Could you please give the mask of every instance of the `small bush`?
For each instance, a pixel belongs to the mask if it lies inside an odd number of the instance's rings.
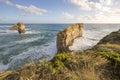
[[[97,52],[95,53],[103,56],[111,60],[117,61],[120,62],[120,54],[115,52]]]
[[[60,69],[64,64],[70,62],[71,60],[71,58],[69,54],[65,53],[61,54],[63,53],[59,54],[57,54],[53,59],[50,65],[49,66],[50,71],[54,73],[55,71]]]
[[[57,61],[52,62],[49,66],[50,71],[53,73],[57,70],[58,70],[62,67],[60,66],[63,66],[63,63],[62,62],[57,60]]]
[[[61,61],[62,62],[67,62],[71,61],[71,57],[66,53],[62,53],[64,54],[58,54],[57,57],[56,55],[54,59],[57,60]]]

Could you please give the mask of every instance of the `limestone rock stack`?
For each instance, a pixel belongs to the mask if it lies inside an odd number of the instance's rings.
[[[8,29],[11,30],[18,30],[18,32],[19,34],[24,33],[25,33],[25,25],[21,22],[18,23],[13,25],[14,26]]]
[[[18,30],[19,34],[24,33],[25,33],[25,25],[21,22],[20,22],[16,25],[18,26]]]
[[[72,45],[72,44],[74,40],[75,39],[79,37],[82,37],[82,33],[83,25],[82,23],[77,23],[79,24],[75,24],[71,26],[70,26],[63,31],[59,32],[57,35],[57,53],[69,52],[70,50],[69,51],[69,46]]]
[[[18,26],[15,24],[14,23],[13,27],[9,28],[9,30],[18,30]]]

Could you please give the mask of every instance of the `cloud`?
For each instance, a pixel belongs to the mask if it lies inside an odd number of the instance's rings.
[[[28,6],[18,5],[20,4],[15,4],[11,2],[9,1],[11,0],[0,0],[0,2],[2,2],[6,4],[7,5],[12,6],[20,10],[30,14],[37,15],[41,15],[47,12],[47,10],[39,8],[33,5]]]
[[[95,2],[91,0],[69,0],[69,2],[78,8],[82,10],[90,11],[93,10],[105,10],[109,9],[112,4],[112,0],[100,0],[97,2]]]
[[[75,18],[74,15],[71,14],[67,12],[63,12],[63,14],[62,14],[65,19],[74,19]]]
[[[2,2],[8,5],[13,6],[13,3],[8,0],[0,0],[0,2]]]
[[[120,20],[120,4],[119,6],[120,1],[118,0],[100,0],[97,2],[92,1],[94,0],[68,0],[70,3],[79,9],[87,13],[85,14],[87,15],[81,15],[77,17],[77,16],[75,17],[79,20],[85,19],[84,20],[86,19],[87,21],[90,20],[97,21],[95,20],[106,22],[104,21],[108,22],[106,21],[112,21],[110,22]],[[91,12],[94,14],[89,14],[89,12]],[[83,19],[78,19],[78,18],[82,18]]]
[[[43,9],[41,9],[33,5],[31,5],[27,7],[28,6],[24,6],[17,4],[15,6],[16,8],[28,13],[38,15],[42,15],[42,14],[47,12],[47,10]]]

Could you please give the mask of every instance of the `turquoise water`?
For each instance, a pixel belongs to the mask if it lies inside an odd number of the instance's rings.
[[[21,35],[19,35],[17,31],[10,31],[9,28],[13,25],[11,24],[0,24],[0,71],[4,71],[10,69],[15,69],[20,67],[26,63],[33,61],[38,61],[45,58],[48,59],[52,58],[55,54],[57,49],[56,48],[56,36],[57,32],[61,31],[65,28],[71,24],[26,24],[26,33]],[[72,50],[75,50],[86,49],[93,46],[103,37],[113,31],[119,30],[120,26],[119,24],[85,24],[84,31],[83,29],[84,35],[83,33],[83,38],[78,40],[76,43],[78,44],[76,46],[76,44],[72,47]],[[5,33],[2,33],[3,32]]]

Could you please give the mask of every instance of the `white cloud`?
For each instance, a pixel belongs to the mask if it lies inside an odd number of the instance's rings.
[[[99,0],[99,2],[94,2],[91,0],[92,1],[88,0],[69,0],[70,4],[71,3],[80,9],[85,10],[89,11],[87,10],[91,11],[92,10],[104,10],[109,9],[112,4],[113,6],[112,0]]]
[[[6,4],[7,5],[12,6],[20,10],[30,14],[37,15],[41,15],[47,12],[47,10],[39,8],[33,5],[27,6],[20,5],[18,4],[14,4],[11,2],[9,1],[11,0],[0,0],[0,2],[2,2]]]
[[[63,12],[63,14],[62,14],[65,19],[74,19],[75,17],[71,14],[67,12]]]
[[[33,5],[28,6],[30,7],[19,5],[20,4],[16,4],[15,7],[25,12],[32,14],[38,15],[42,15],[42,14],[47,12],[47,10],[43,9],[41,9]]]
[[[83,11],[88,11],[89,11],[87,15],[87,12],[86,13],[86,15],[81,15],[77,17],[76,15],[77,20],[81,20],[84,21],[85,20],[89,22],[90,21],[94,21],[98,22],[96,21],[103,22],[111,22],[109,21],[114,22],[118,22],[118,19],[120,23],[120,4],[119,6],[120,1],[118,0],[100,0],[97,2],[95,2],[91,0],[68,0],[69,2],[78,8]],[[95,15],[90,15],[89,12],[95,13],[93,14]]]
[[[8,5],[13,6],[13,3],[8,0],[0,0],[0,2],[2,2]]]

